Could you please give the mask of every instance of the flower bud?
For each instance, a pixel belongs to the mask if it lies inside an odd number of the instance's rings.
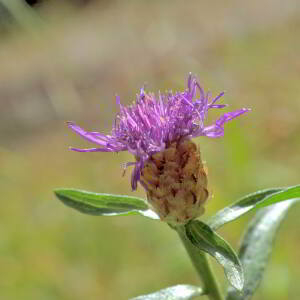
[[[165,221],[171,224],[182,224],[186,223],[190,220],[198,217],[204,213],[204,204],[208,197],[207,182],[207,176],[202,163],[199,150],[195,144],[190,140],[186,139],[171,143],[164,151],[153,154],[145,164],[141,172],[141,181],[146,189],[148,202],[159,216],[161,220]]]

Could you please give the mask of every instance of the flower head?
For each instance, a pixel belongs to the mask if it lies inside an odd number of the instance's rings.
[[[136,101],[133,105],[126,107],[121,104],[119,96],[116,97],[116,101],[120,108],[120,112],[116,115],[115,123],[109,136],[98,132],[90,132],[86,131],[72,122],[68,122],[68,126],[78,134],[87,140],[97,145],[99,147],[86,149],[71,148],[72,150],[82,152],[111,152],[128,151],[136,157],[136,162],[127,163],[126,166],[134,165],[131,184],[134,191],[137,187],[137,182],[140,180],[141,170],[144,166],[146,161],[154,154],[162,151],[174,142],[183,139],[190,139],[195,137],[204,136],[212,138],[220,137],[224,135],[224,124],[229,121],[249,111],[249,109],[244,108],[224,114],[211,125],[206,126],[204,123],[206,116],[209,110],[215,108],[224,108],[227,104],[217,104],[224,92],[220,93],[217,97],[212,98],[210,93],[205,93],[203,89],[197,81],[195,77],[190,74],[188,78],[187,90],[180,92],[169,92],[164,94],[160,93],[156,96],[152,93],[148,93],[142,88],[140,92],[136,97]]]
[[[195,77],[190,74],[188,78],[187,89],[181,92],[171,92],[154,94],[148,93],[142,88],[137,96],[134,104],[126,107],[120,103],[120,99],[117,95],[116,101],[121,110],[117,115],[110,136],[97,132],[90,132],[86,131],[72,122],[67,122],[70,128],[85,139],[97,145],[97,147],[86,149],[71,148],[72,150],[82,152],[111,152],[128,151],[135,156],[135,161],[126,163],[125,168],[131,165],[135,166],[131,177],[131,185],[134,191],[137,187],[139,181],[147,192],[147,197],[149,202],[160,217],[170,223],[184,223],[202,214],[204,210],[203,205],[208,197],[207,184],[207,179],[200,156],[200,152],[190,139],[202,136],[213,138],[224,136],[224,124],[250,110],[244,108],[224,114],[211,125],[205,125],[205,119],[209,110],[214,108],[221,109],[228,105],[218,103],[224,93],[220,93],[217,97],[212,98],[210,93],[205,93]]]

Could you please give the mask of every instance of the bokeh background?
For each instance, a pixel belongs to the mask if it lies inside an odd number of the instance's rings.
[[[93,217],[84,215],[66,207],[55,198],[52,191],[58,187],[73,187],[100,192],[130,194],[130,169],[123,178],[121,164],[132,159],[128,154],[75,153],[68,150],[68,146],[87,147],[87,143],[66,128],[65,120],[73,120],[87,129],[108,133],[117,110],[114,97],[118,92],[124,104],[131,102],[142,85],[146,83],[149,90],[184,89],[189,71],[196,74],[204,87],[215,95],[221,91],[226,90],[224,102],[230,104],[232,109],[251,106],[252,112],[226,125],[225,138],[219,139],[201,138],[197,140],[208,168],[211,198],[207,206],[207,216],[245,194],[264,188],[299,184],[300,110],[300,9],[299,0],[211,1],[106,1],[44,0],[31,7],[21,0],[0,0],[0,191],[1,195],[0,222],[0,300],[25,299],[61,300],[103,299],[108,300],[125,299],[179,283],[199,284],[197,277],[176,235],[164,224],[139,217]],[[300,208],[294,207],[281,229],[264,280],[254,299],[291,300],[300,298],[300,258]],[[224,227],[220,233],[237,248],[240,236],[251,215]],[[226,283],[221,268],[215,264],[216,270],[225,288]],[[219,112],[211,112],[210,119],[217,117]],[[141,188],[134,195],[145,196]]]

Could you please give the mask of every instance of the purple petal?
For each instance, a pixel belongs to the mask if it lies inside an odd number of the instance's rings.
[[[226,93],[222,92],[209,104],[212,105],[218,101],[218,100]]]
[[[69,149],[77,152],[114,152],[115,150],[104,148],[88,148],[84,149],[69,147]]]
[[[219,118],[216,122],[217,125],[219,126],[223,126],[226,122],[230,121],[235,118],[251,110],[252,109],[243,108],[232,112],[226,113]]]
[[[116,105],[119,106],[121,105],[120,98],[120,96],[116,95]]]
[[[203,135],[209,137],[214,138],[218,138],[224,136],[224,128],[219,126],[215,124],[213,124],[213,125],[205,127],[203,131]]]
[[[220,109],[228,106],[228,104],[210,104],[209,103],[208,108],[216,108]]]
[[[94,143],[104,146],[106,145],[106,142],[96,137],[94,132],[91,134],[80,127],[74,123],[72,122],[67,122],[68,126],[68,127],[81,136],[87,140]]]

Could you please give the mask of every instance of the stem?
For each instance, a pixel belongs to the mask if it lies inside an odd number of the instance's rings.
[[[198,249],[190,242],[186,236],[184,225],[176,228],[177,231],[185,247],[186,251],[187,251],[198,274],[204,284],[204,290],[210,300],[224,300],[223,296],[220,291],[219,285],[215,277],[206,253]]]

